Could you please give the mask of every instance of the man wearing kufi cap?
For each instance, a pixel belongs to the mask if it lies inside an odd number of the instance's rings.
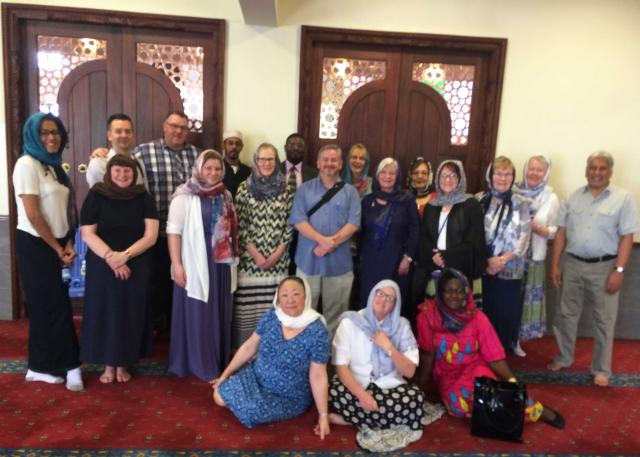
[[[251,173],[251,168],[241,162],[239,157],[243,147],[242,133],[237,130],[231,130],[223,132],[223,152],[225,164],[225,175],[223,179],[223,183],[235,199],[235,197],[239,184],[247,179]]]

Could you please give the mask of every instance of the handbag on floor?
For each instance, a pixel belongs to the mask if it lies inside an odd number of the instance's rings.
[[[477,377],[474,381],[474,392],[471,425],[471,435],[516,442],[521,442],[524,423],[524,413],[527,401],[526,385],[519,383],[495,380],[488,377]]]

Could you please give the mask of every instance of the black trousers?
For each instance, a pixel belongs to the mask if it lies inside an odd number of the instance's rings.
[[[16,251],[19,274],[26,300],[29,314],[28,368],[41,373],[58,374],[80,366],[78,341],[73,323],[72,309],[68,293],[68,286],[62,281],[60,260],[54,250],[41,239],[21,230],[17,230],[16,243]],[[64,247],[67,240],[59,240]]]
[[[149,294],[151,302],[154,327],[158,330],[169,330],[172,312],[173,282],[171,278],[171,262],[168,249],[167,236],[159,236],[156,243],[153,248],[153,272],[151,276],[150,285],[151,289]]]

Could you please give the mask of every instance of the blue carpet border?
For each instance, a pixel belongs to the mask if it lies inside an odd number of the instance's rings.
[[[544,371],[515,371],[514,374],[523,382],[529,384],[587,386],[593,385],[591,372],[579,372],[563,370],[555,372],[542,370]],[[167,367],[166,362],[144,362],[132,368],[132,374],[140,376],[167,376]],[[0,359],[0,375],[6,375],[25,374],[27,369],[26,361],[17,359]],[[613,374],[610,379],[610,387],[627,387],[636,388],[640,387],[640,374]],[[86,364],[82,368],[84,373],[98,374],[102,372],[104,368],[102,365]]]
[[[372,453],[364,451],[248,451],[226,450],[161,450],[139,449],[56,449],[34,448],[0,448],[0,457],[224,457],[228,456],[237,457],[366,457],[375,455],[394,457],[629,457],[638,454],[587,454],[565,453],[547,453],[543,452],[527,453],[493,452],[489,453],[441,452],[430,453],[401,451],[385,453]]]

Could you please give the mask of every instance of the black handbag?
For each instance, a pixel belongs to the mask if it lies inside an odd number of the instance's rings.
[[[524,424],[524,413],[527,401],[526,385],[519,383],[515,383],[495,380],[488,377],[477,377],[474,381],[474,387],[473,406],[471,424],[471,434],[477,436],[516,442],[522,442],[522,436]]]

